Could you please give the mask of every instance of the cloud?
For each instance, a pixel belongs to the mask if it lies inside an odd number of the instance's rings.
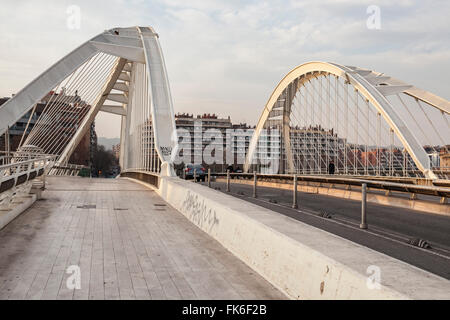
[[[297,65],[312,60],[322,60],[374,69],[411,83],[449,99],[448,82],[445,76],[450,67],[450,30],[447,14],[450,10],[450,2],[441,0],[367,1],[352,0],[288,1],[222,1],[178,0],[166,1],[57,1],[43,0],[38,3],[19,0],[3,4],[0,19],[1,36],[0,69],[3,81],[0,81],[0,95],[8,95],[17,91],[58,59],[86,40],[104,30],[116,26],[151,25],[159,32],[171,84],[175,110],[192,113],[215,112],[222,116],[230,115],[234,122],[246,121],[254,124],[272,90],[285,73]],[[66,29],[67,7],[74,4],[82,8],[81,30]],[[367,30],[367,6],[374,4],[381,8],[381,30]],[[109,121],[99,121],[96,128],[107,136],[118,135],[108,128]]]

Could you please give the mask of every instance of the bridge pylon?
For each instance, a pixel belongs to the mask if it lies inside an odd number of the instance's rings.
[[[177,139],[172,100],[166,68],[158,34],[150,27],[112,28],[92,38],[58,61],[0,107],[0,135],[28,112],[39,102],[45,102],[45,108],[22,145],[41,148],[45,154],[58,155],[58,162],[62,164],[67,162],[77,146],[89,130],[98,112],[107,112],[121,116],[121,140],[120,163],[123,171],[130,170],[140,170],[161,173],[161,162],[172,166],[171,155],[177,144]],[[172,175],[174,170],[165,168],[164,173]]]
[[[271,173],[326,174],[339,174],[359,176],[406,176],[423,177],[431,179],[450,177],[450,168],[438,162],[440,154],[450,154],[450,101],[381,73],[356,67],[323,62],[308,62],[293,69],[281,80],[272,93],[263,110],[250,143],[243,171],[255,171]]]

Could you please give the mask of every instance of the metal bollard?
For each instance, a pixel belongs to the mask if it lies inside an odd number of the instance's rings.
[[[297,178],[297,174],[294,174],[293,179],[293,201],[292,208],[296,209],[298,208],[297,199],[297,183],[298,185]]]
[[[367,184],[365,183],[362,184],[361,197],[362,195],[361,204],[361,221],[360,228],[363,229],[367,229],[366,216],[366,207],[367,189]]]
[[[208,178],[207,176],[208,187],[211,187],[211,170],[212,169],[208,168]]]
[[[193,171],[194,169],[193,178],[195,184],[197,182],[196,175],[196,171],[194,167]]]
[[[256,198],[257,198],[257,174],[258,173],[254,172],[254,177],[253,192],[253,197]]]
[[[227,170],[227,175],[226,188],[226,192],[230,192],[230,172],[231,171]]]

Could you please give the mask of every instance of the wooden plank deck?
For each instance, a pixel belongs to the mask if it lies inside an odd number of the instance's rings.
[[[285,296],[214,240],[191,223],[182,215],[168,205],[154,192],[139,184],[123,179],[86,179],[74,177],[49,177],[47,188],[42,199],[0,231],[0,299],[285,299]],[[81,273],[81,289],[69,289],[66,284],[68,277],[67,268],[72,265],[79,266]]]

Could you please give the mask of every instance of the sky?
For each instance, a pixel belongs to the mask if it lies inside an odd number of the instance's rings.
[[[147,1],[143,0],[50,1],[0,0],[0,96],[9,96],[18,91],[58,60],[84,42],[105,30],[115,27],[152,26],[159,34],[169,76],[175,112],[202,113],[215,113],[222,117],[231,116],[232,122],[245,122],[254,125],[272,91],[285,74],[296,66],[309,61],[325,61],[371,69],[397,78],[450,100],[448,73],[450,68],[450,0],[400,0],[396,1],[354,0],[274,1],[198,0]],[[97,135],[111,138],[119,136],[120,124],[118,116],[101,114],[96,121]],[[73,5],[80,9],[79,28],[70,27],[69,19],[73,14]],[[374,5],[379,8],[379,24],[373,25],[373,11],[367,9]]]

